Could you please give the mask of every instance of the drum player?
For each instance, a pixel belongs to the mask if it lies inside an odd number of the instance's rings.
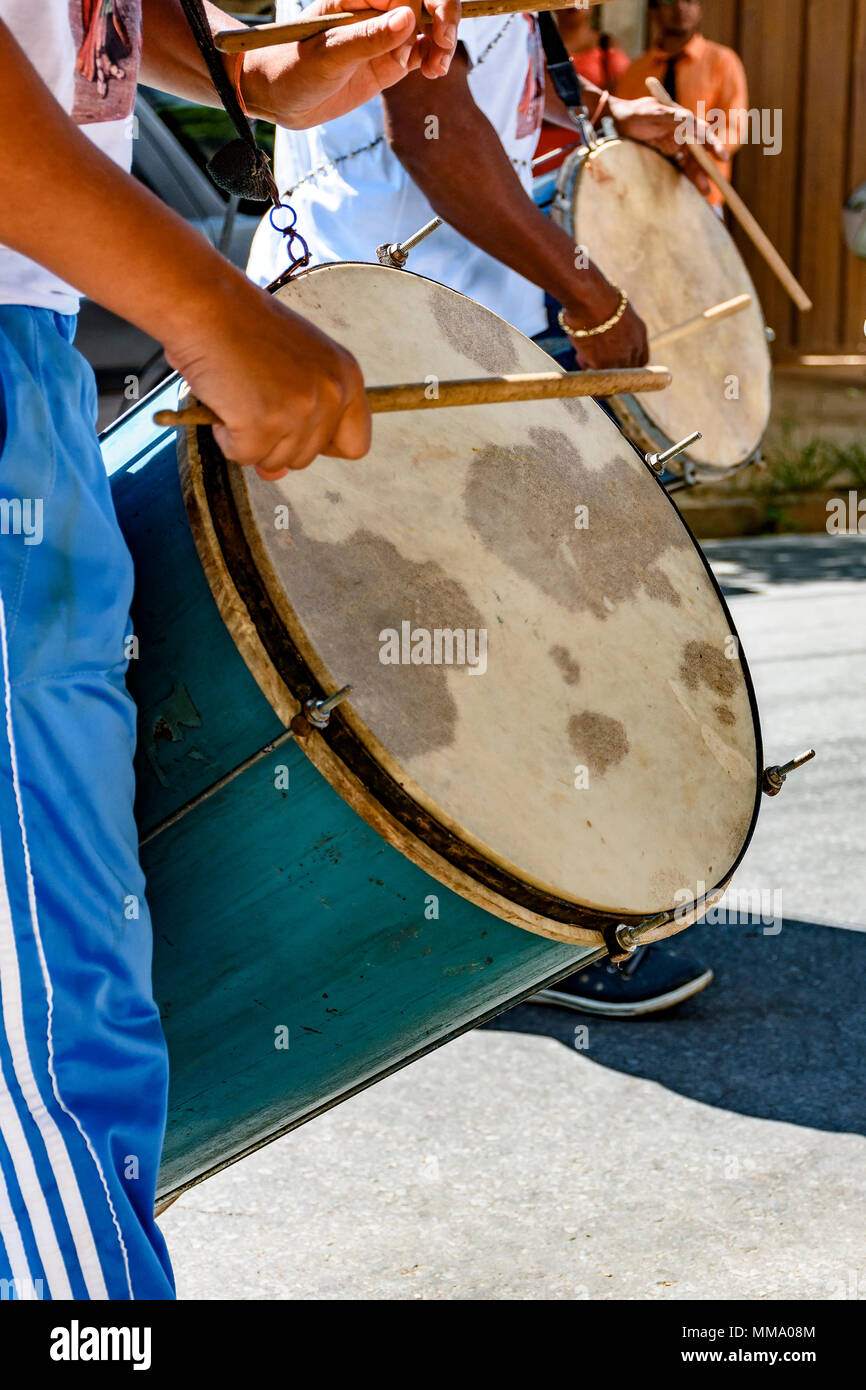
[[[132,812],[135,715],[125,688],[133,568],[115,516],[95,433],[96,393],[92,371],[72,346],[78,299],[72,285],[161,341],[171,361],[226,423],[222,441],[229,455],[273,479],[323,453],[358,459],[369,447],[370,423],[360,370],[350,354],[253,285],[180,218],[128,175],[136,77],[200,102],[216,102],[207,69],[176,0],[0,0],[0,641],[2,718],[0,746],[0,1298],[171,1299],[175,1289],[166,1250],[152,1216],[165,1116],[168,1062],[150,982],[151,936]],[[415,15],[405,6],[304,45],[285,45],[245,64],[242,83],[249,111],[293,124],[337,117],[412,70],[437,78],[449,65],[456,36],[457,0],[424,0],[434,22],[431,36],[418,43]],[[388,8],[388,0],[322,0],[311,9]],[[210,26],[226,28],[226,15],[210,5]]]
[[[525,13],[461,21],[458,47],[448,74],[433,84],[413,73],[346,117],[306,130],[277,129],[275,171],[280,191],[294,206],[314,263],[374,259],[377,246],[406,238],[438,214],[445,224],[412,250],[408,268],[474,298],[531,337],[543,339],[549,330],[545,294],[562,306],[559,322],[569,336],[581,367],[592,368],[643,365],[648,355],[645,326],[626,296],[578,253],[569,236],[536,208],[531,195],[531,162],[543,116],[574,132],[574,124],[546,75],[536,21]],[[638,950],[622,971],[601,963],[576,974],[537,998],[584,1012],[623,1017],[655,1013],[691,997],[711,983],[712,971],[661,945]],[[675,158],[704,192],[710,183],[674,137],[681,115],[648,97],[625,103],[584,81],[585,100],[596,119],[609,113],[620,132]],[[286,268],[278,237],[266,218],[255,237],[247,272],[261,285],[274,281]],[[277,19],[286,23],[299,12],[295,0],[278,0]]]

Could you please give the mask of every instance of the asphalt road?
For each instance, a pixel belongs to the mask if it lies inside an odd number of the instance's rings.
[[[712,964],[717,980],[704,994],[656,1021],[593,1021],[576,1048],[574,1027],[589,1020],[560,1010],[523,1004],[185,1194],[162,1218],[183,1299],[328,1299],[866,1299],[866,1002],[861,982],[866,964],[866,871],[864,798],[866,651],[866,537],[822,536],[708,543],[706,549],[726,590],[752,671],[762,714],[767,762],[777,762],[813,744],[819,755],[765,808],[753,844],[732,886],[737,894],[761,892],[768,922],[705,924],[690,931],[677,947]]]

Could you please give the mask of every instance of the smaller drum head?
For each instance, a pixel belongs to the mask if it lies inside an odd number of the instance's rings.
[[[722,600],[695,544],[660,486],[605,412],[592,400],[550,400],[376,415],[371,452],[359,462],[326,458],[273,484],[225,462],[207,430],[190,436],[193,528],[223,615],[260,684],[287,725],[306,699],[353,685],[325,732],[305,735],[303,748],[343,796],[385,836],[436,878],[506,919],[561,940],[594,941],[605,926],[668,912],[724,884],[750,836],[758,797],[759,738],[749,680]],[[481,305],[414,274],[373,265],[351,264],[313,268],[279,290],[280,299],[355,352],[369,385],[551,370],[544,351]]]
[[[771,365],[764,321],[753,282],[727,229],[703,196],[665,157],[632,141],[611,140],[571,155],[561,169],[555,215],[577,244],[583,245],[606,276],[624,289],[646,323],[650,338],[744,292],[752,296],[752,305],[737,315],[707,326],[651,355],[653,363],[671,368],[672,388],[653,396],[616,398],[610,402],[633,442],[643,450],[665,447],[700,429],[703,437],[685,455],[702,473],[723,472],[748,464],[757,454],[768,426],[771,404]]]

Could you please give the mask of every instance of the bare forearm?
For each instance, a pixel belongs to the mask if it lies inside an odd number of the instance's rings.
[[[182,341],[190,314],[206,313],[218,287],[243,292],[247,282],[203,238],[98,150],[79,130],[55,100],[6,27],[0,21],[0,241],[41,264],[89,296],[168,345]],[[32,141],[32,130],[39,130],[39,142]]]
[[[142,15],[143,30],[142,81],[160,90],[175,94],[202,105],[219,106],[220,102],[209,72],[185,15],[178,0],[143,0]],[[264,60],[255,52],[247,55],[244,65],[243,92],[251,115],[260,116],[266,113],[253,108],[263,79],[260,70]],[[206,0],[204,6],[212,32],[248,27]],[[231,77],[233,60],[223,59],[227,73]]]
[[[548,292],[564,304],[580,304],[597,312],[598,319],[605,319],[617,297],[598,273],[578,266],[573,240],[533,204],[504,150],[496,131],[477,106],[439,114],[439,138],[433,142],[423,139],[423,120],[405,115],[399,87],[394,89],[396,100],[385,94],[386,126],[389,142],[403,165],[441,218],[488,254]],[[455,155],[456,148],[473,151],[471,159]]]

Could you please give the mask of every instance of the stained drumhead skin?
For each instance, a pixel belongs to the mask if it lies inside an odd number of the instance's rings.
[[[352,740],[375,771],[353,774],[353,804],[378,825],[374,801],[398,819],[400,797],[413,804],[418,841],[438,846],[449,835],[461,849],[450,856],[468,878],[493,882],[471,868],[472,856],[527,891],[505,892],[517,920],[545,932],[535,893],[564,904],[627,917],[662,912],[727,879],[751,832],[756,805],[759,739],[750,686],[724,606],[695,545],[656,480],[599,406],[576,399],[375,416],[371,454],[359,462],[325,458],[275,484],[229,465],[233,503],[249,556],[227,559],[233,583],[246,595],[253,566],[291,648],[325,692],[352,683],[323,769],[346,794],[334,765]],[[368,385],[551,369],[544,351],[481,306],[423,278],[377,266],[348,264],[314,269],[279,291],[280,298],[356,353]],[[297,706],[250,660],[263,689],[287,721]],[[270,636],[271,663],[281,665],[280,640]],[[248,610],[265,605],[245,596]]]
[[[560,221],[612,281],[626,289],[653,336],[743,292],[752,295],[752,304],[742,312],[656,351],[651,360],[672,370],[673,384],[666,393],[640,398],[624,422],[628,431],[645,416],[664,440],[674,442],[699,429],[704,437],[687,451],[689,460],[724,471],[747,463],[758,451],[768,425],[771,406],[771,365],[763,317],[752,280],[727,229],[695,187],[662,156],[632,141],[610,140],[601,143],[586,156],[572,156],[560,172],[558,205]]]

